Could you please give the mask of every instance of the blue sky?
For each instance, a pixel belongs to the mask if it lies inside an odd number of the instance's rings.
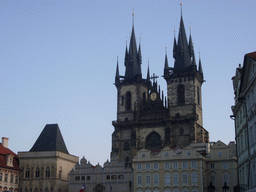
[[[180,1],[154,0],[41,0],[34,1],[30,0],[23,1],[5,0],[0,2],[0,23],[1,27],[0,46],[0,116],[1,128],[0,137],[9,137],[9,148],[15,152],[22,151],[29,151],[46,124],[58,123],[67,146],[70,153],[80,157],[84,156],[94,164],[105,162],[109,157],[111,149],[111,135],[113,131],[112,121],[116,119],[116,89],[114,83],[115,70],[118,56],[120,74],[124,75],[124,56],[126,43],[131,33],[133,8],[135,15],[134,22],[137,42],[141,37],[143,77],[146,77],[147,66],[149,60],[150,72],[162,76],[163,70],[166,46],[170,66],[173,66],[172,52],[174,33],[178,34],[180,15]],[[200,51],[205,81],[202,88],[203,112],[203,123],[210,135],[210,141],[220,140],[227,144],[235,139],[234,128],[234,122],[228,117],[232,114],[230,108],[234,103],[234,97],[231,79],[235,74],[235,70],[239,63],[243,63],[244,54],[256,51],[256,0],[250,1],[206,1],[183,1],[182,13],[188,38],[190,33],[190,26],[196,57],[198,62]],[[166,81],[161,77],[158,81],[166,96]]]

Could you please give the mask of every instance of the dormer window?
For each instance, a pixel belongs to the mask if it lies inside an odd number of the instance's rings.
[[[6,156],[6,160],[7,166],[13,167],[13,155],[12,154],[9,154]]]

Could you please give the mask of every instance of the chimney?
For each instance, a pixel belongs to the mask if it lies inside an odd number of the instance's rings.
[[[2,145],[6,148],[8,148],[8,142],[9,138],[5,137],[2,137]]]

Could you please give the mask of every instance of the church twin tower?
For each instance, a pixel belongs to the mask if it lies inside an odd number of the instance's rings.
[[[175,60],[174,67],[169,67],[168,63],[167,54],[165,57],[164,72],[163,76],[167,83],[167,100],[164,96],[157,84],[155,73],[151,78],[148,68],[147,78],[143,80],[141,70],[142,59],[141,54],[141,44],[137,50],[135,35],[134,24],[132,27],[129,49],[126,46],[124,66],[125,64],[125,76],[119,75],[119,68],[117,63],[115,81],[115,85],[117,89],[117,120],[112,122],[115,130],[112,135],[112,154],[114,154],[124,161],[127,166],[131,165],[132,158],[137,155],[137,151],[143,148],[150,150],[159,150],[166,146],[173,148],[182,148],[192,143],[208,142],[209,138],[208,132],[203,128],[202,117],[202,110],[201,87],[204,80],[202,68],[200,59],[197,67],[194,51],[191,35],[188,43],[182,16],[181,16],[178,40],[174,39],[173,52],[173,56]]]

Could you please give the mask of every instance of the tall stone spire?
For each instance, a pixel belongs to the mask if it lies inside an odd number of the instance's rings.
[[[183,19],[181,14],[180,25],[178,39],[178,43],[176,49],[177,50],[174,50],[175,59],[174,68],[175,71],[183,71],[191,65],[191,62],[189,48],[186,35]]]
[[[136,78],[142,79],[141,78],[141,65],[142,61],[141,56],[141,46],[139,46],[139,50],[137,52],[136,37],[135,39],[134,21],[133,22],[132,29],[132,31],[130,41],[129,49],[129,53],[126,46],[125,63],[126,68],[125,75],[125,80],[130,80]],[[133,12],[133,16],[134,17],[134,14]]]

